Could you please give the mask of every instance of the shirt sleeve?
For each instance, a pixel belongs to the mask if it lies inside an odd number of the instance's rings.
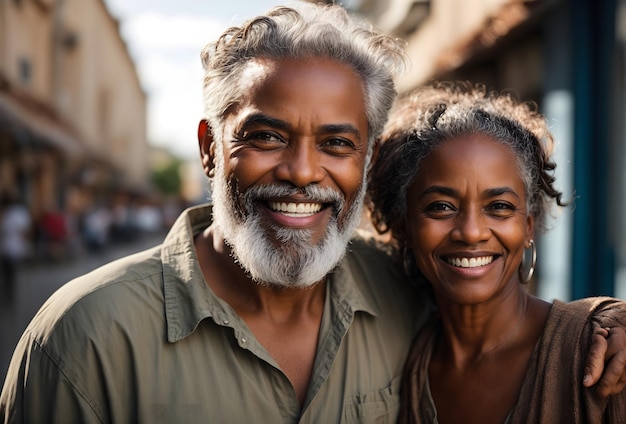
[[[597,297],[599,298],[592,299],[595,304],[594,312],[591,321],[592,325],[600,327],[623,327],[626,331],[626,302],[619,299],[608,297]]]
[[[0,423],[100,423],[104,422],[101,415],[95,409],[87,397],[66,376],[55,361],[34,338],[26,332],[18,344],[11,362],[0,398]]]

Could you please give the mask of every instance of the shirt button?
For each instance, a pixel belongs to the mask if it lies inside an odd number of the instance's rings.
[[[241,338],[241,343],[245,344],[247,341],[247,339],[245,338]]]
[[[224,326],[225,325],[229,324],[229,320],[228,319],[224,319],[223,322]]]

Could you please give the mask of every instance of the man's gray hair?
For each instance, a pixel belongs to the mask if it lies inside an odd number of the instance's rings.
[[[296,8],[284,7],[273,8],[265,15],[254,18],[246,22],[240,27],[232,27],[225,31],[217,41],[208,44],[203,50],[201,56],[204,69],[203,92],[205,117],[213,128],[214,136],[221,140],[223,127],[223,118],[228,109],[238,104],[244,92],[242,77],[248,63],[256,58],[277,59],[297,59],[324,58],[349,66],[362,79],[366,104],[370,150],[373,141],[381,132],[396,94],[394,79],[396,72],[404,67],[406,62],[403,46],[398,40],[372,31],[366,24],[352,17],[340,6],[318,5],[303,3]]]

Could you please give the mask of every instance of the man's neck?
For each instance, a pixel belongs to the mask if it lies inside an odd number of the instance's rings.
[[[233,258],[229,245],[210,227],[195,237],[194,241],[199,262],[204,276],[207,283],[217,296],[228,303],[239,313],[263,313],[279,321],[283,319],[292,319],[310,309],[317,309],[317,304],[324,299],[325,287],[325,280],[306,288],[286,287],[255,282],[250,277]]]
[[[217,296],[228,303],[244,321],[256,338],[274,359],[289,379],[301,404],[305,398],[314,363],[326,292],[326,285],[324,281],[307,288],[287,288],[259,284],[251,279],[234,260],[227,244],[209,228],[195,238],[194,242],[200,266],[206,282]]]

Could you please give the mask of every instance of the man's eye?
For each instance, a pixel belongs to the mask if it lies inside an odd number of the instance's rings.
[[[515,208],[514,206],[507,202],[495,202],[490,205],[490,209],[495,210],[514,210]]]
[[[255,140],[273,142],[281,142],[283,141],[281,137],[274,133],[270,132],[257,132],[251,134],[247,137],[245,137],[249,140]]]
[[[335,155],[349,155],[355,151],[355,144],[351,140],[339,137],[333,137],[324,140],[320,146],[323,150],[330,154]]]
[[[246,134],[240,137],[240,141],[244,143],[248,144],[254,147],[264,149],[269,149],[278,148],[284,146],[286,142],[280,135],[274,132],[268,131],[259,131]]]
[[[329,146],[330,147],[354,147],[354,143],[351,141],[346,139],[340,138],[331,138],[325,141],[325,145]]]

